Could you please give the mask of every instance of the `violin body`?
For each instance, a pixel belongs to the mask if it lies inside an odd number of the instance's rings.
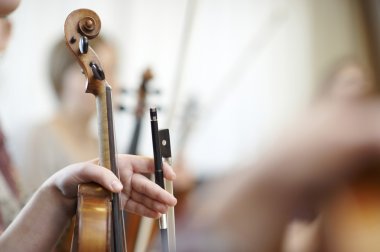
[[[323,216],[321,229],[323,242],[323,251],[345,252],[358,251],[373,252],[380,251],[380,173],[378,169],[374,168],[369,170],[362,174],[339,192],[332,198],[324,212]]]
[[[76,219],[73,244],[72,251],[108,251],[111,246],[110,242],[111,238],[111,224],[112,220],[111,217],[112,207],[110,193],[98,185],[93,183],[89,184],[81,184],[78,189],[78,198],[77,215]]]

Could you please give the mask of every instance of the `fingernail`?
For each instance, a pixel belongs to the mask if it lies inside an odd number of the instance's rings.
[[[120,182],[115,180],[115,182],[114,180],[111,184],[111,188],[115,191],[121,191],[123,187],[121,183]]]
[[[174,207],[177,203],[177,199],[173,196],[172,199],[173,205]]]

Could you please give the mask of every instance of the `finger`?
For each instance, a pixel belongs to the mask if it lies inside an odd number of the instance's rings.
[[[133,213],[151,218],[158,218],[162,215],[158,212],[148,208],[141,204],[133,200],[129,199],[126,203],[125,208],[127,211]]]
[[[130,198],[135,201],[143,205],[148,208],[161,213],[166,213],[168,210],[168,206],[157,201],[146,196],[135,191],[132,191],[131,196]]]
[[[154,165],[154,161],[152,158],[141,156],[123,154],[119,154],[121,155],[118,155],[118,162],[120,166],[118,167],[124,166],[128,167],[130,166],[133,170],[134,172],[143,173],[154,173],[155,169]],[[175,179],[176,176],[173,170],[168,164],[164,163],[163,166],[164,174],[165,178],[171,180]]]
[[[94,182],[113,192],[120,192],[123,187],[121,183],[115,175],[110,170],[100,166],[93,164],[89,162],[85,162],[72,165],[62,170],[62,174],[58,176],[60,179],[59,184],[61,184],[62,188],[68,192],[72,191],[71,189],[77,188],[77,185],[82,184],[80,183]]]
[[[169,180],[174,180],[176,177],[176,175],[173,169],[170,165],[165,162],[163,164],[164,177]]]
[[[132,188],[139,193],[147,196],[150,198],[170,206],[174,206],[177,202],[176,198],[172,195],[153,182],[148,179],[142,175],[138,174],[134,174],[132,178]]]
[[[148,157],[124,154],[119,154],[118,157],[118,161],[119,167],[130,167],[132,168],[134,172],[145,173],[150,173],[154,172],[154,166],[153,159]]]

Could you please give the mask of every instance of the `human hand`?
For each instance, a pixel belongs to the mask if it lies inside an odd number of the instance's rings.
[[[374,99],[350,104],[332,103],[321,104],[311,109],[276,140],[276,146],[271,147],[259,165],[266,168],[261,174],[261,182],[282,195],[287,192],[287,197],[294,199],[296,204],[304,204],[311,200],[315,202],[320,199],[324,199],[343,185],[362,173],[367,171],[370,165],[379,161],[380,151],[380,117],[376,115],[380,114],[380,103]]]
[[[43,185],[56,188],[62,197],[62,201],[69,212],[75,211],[75,204],[77,197],[77,189],[79,184],[85,183],[94,182],[115,193],[121,192],[121,196],[123,205],[126,210],[137,214],[153,218],[159,217],[161,213],[165,213],[169,206],[174,206],[177,200],[170,194],[140,173],[150,173],[154,172],[154,164],[151,158],[129,155],[118,155],[117,163],[120,174],[120,180],[109,170],[103,167],[97,165],[98,159],[86,162],[71,165],[61,170],[48,179]],[[173,180],[176,176],[172,169],[167,165],[163,165],[164,173],[166,179]]]
[[[202,212],[196,219],[202,218],[201,227],[195,226],[195,233],[200,233],[207,243],[214,238],[231,246],[228,250],[241,251],[280,251],[285,229],[291,220],[299,213],[308,213],[318,209],[319,205],[328,203],[328,199],[348,182],[367,171],[371,162],[380,160],[380,102],[371,100],[348,104],[321,104],[311,109],[295,123],[281,133],[263,156],[254,164],[239,171],[235,171],[223,181],[221,189],[215,195],[220,196],[219,204],[213,204],[206,213]],[[200,232],[209,227],[208,233],[211,238]],[[224,189],[228,183],[228,190]],[[196,218],[187,218],[191,220]]]

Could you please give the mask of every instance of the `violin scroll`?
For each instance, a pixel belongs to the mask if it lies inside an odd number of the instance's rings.
[[[65,34],[68,35],[75,35],[71,33],[74,32],[82,36],[86,36],[88,39],[92,39],[98,36],[101,29],[101,22],[99,17],[94,11],[87,9],[77,9],[69,14],[66,20],[65,25]],[[76,36],[70,37],[68,39],[67,35],[66,38],[73,45],[78,39]],[[73,31],[67,34],[68,29],[73,29]]]
[[[84,36],[85,36],[90,39],[94,38],[99,34],[101,27],[101,23],[99,18],[97,14],[89,10],[84,10],[90,12],[92,16],[86,16],[80,19],[78,23],[78,31]],[[78,11],[84,11],[82,10],[84,9],[80,10]]]
[[[97,37],[101,29],[101,22],[99,16],[94,11],[87,9],[78,9],[69,14],[65,22],[64,28],[66,43],[68,47],[77,59],[82,69],[88,80],[86,92],[96,95],[99,93],[99,89],[104,85],[105,75],[98,58],[96,54],[89,44],[91,40]]]
[[[143,81],[148,81],[152,79],[153,79],[154,76],[152,70],[149,68],[148,68],[144,71],[143,76]]]

